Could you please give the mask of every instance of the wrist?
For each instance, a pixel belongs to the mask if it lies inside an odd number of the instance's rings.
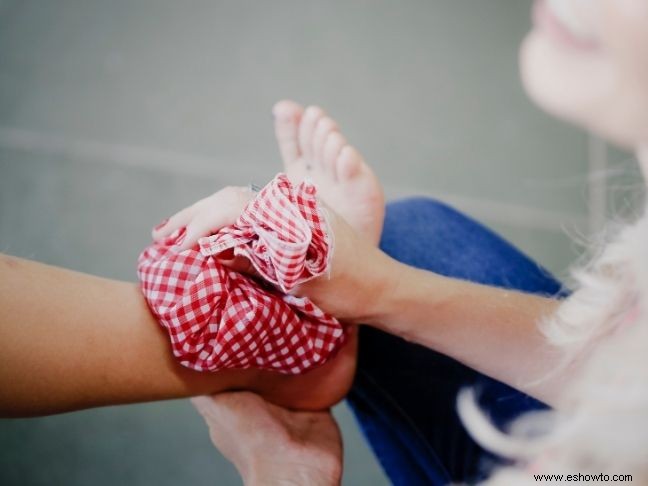
[[[311,467],[300,464],[280,464],[276,462],[269,463],[265,461],[253,461],[247,468],[237,468],[245,486],[297,486],[305,484],[316,486],[338,486],[341,481],[341,468]]]
[[[387,255],[381,252],[381,258],[373,264],[374,277],[373,279],[374,285],[369,291],[369,305],[367,306],[370,312],[361,323],[377,327],[383,327],[384,324],[390,322],[396,314],[400,304],[402,294],[407,293],[408,281],[408,274],[411,269],[406,265],[399,262]]]

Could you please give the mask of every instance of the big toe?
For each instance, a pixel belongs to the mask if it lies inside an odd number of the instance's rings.
[[[303,112],[303,107],[295,102],[290,100],[282,100],[275,104],[272,111],[274,119],[275,134],[277,139],[278,145],[286,170],[289,170],[291,165],[299,161],[301,156],[299,141],[299,126]]]

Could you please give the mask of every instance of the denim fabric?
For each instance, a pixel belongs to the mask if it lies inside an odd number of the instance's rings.
[[[503,425],[526,411],[545,408],[544,404],[510,387],[483,375],[450,358],[429,349],[366,326],[361,326],[359,342],[358,371],[348,401],[369,443],[390,480],[396,485],[437,485],[455,482],[470,484],[480,480],[501,460],[482,449],[467,433],[456,412],[456,398],[459,390],[472,385],[478,390],[480,404],[498,425]],[[381,244],[382,250],[403,263],[455,278],[542,295],[559,297],[564,295],[561,284],[544,269],[489,229],[445,204],[426,198],[414,198],[388,204]]]

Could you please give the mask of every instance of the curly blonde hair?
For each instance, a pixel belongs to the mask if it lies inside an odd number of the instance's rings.
[[[557,366],[558,373],[575,361],[581,361],[575,380],[562,392],[560,410],[530,413],[515,421],[505,433],[496,429],[477,407],[472,390],[463,391],[458,400],[459,411],[466,426],[477,441],[490,450],[515,461],[515,466],[499,469],[486,484],[536,484],[533,474],[631,474],[633,481],[648,485],[648,257],[648,212],[637,221],[626,227],[587,265],[574,272],[577,289],[559,308],[556,314],[539,325],[549,342],[561,351],[566,360]]]

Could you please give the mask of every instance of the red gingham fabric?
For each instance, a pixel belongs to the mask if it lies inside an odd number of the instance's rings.
[[[199,246],[180,252],[174,242],[184,234],[184,227],[164,241],[154,243],[143,251],[138,260],[138,274],[144,295],[152,311],[169,334],[174,355],[186,367],[201,371],[254,367],[273,370],[288,374],[299,374],[322,364],[332,357],[346,340],[347,334],[341,323],[318,308],[307,298],[301,298],[286,294],[296,285],[328,272],[332,249],[324,215],[316,200],[316,188],[306,181],[294,188],[285,174],[278,174],[245,208],[235,224],[199,241]],[[239,274],[222,265],[215,256],[225,251],[248,258],[264,281]]]

